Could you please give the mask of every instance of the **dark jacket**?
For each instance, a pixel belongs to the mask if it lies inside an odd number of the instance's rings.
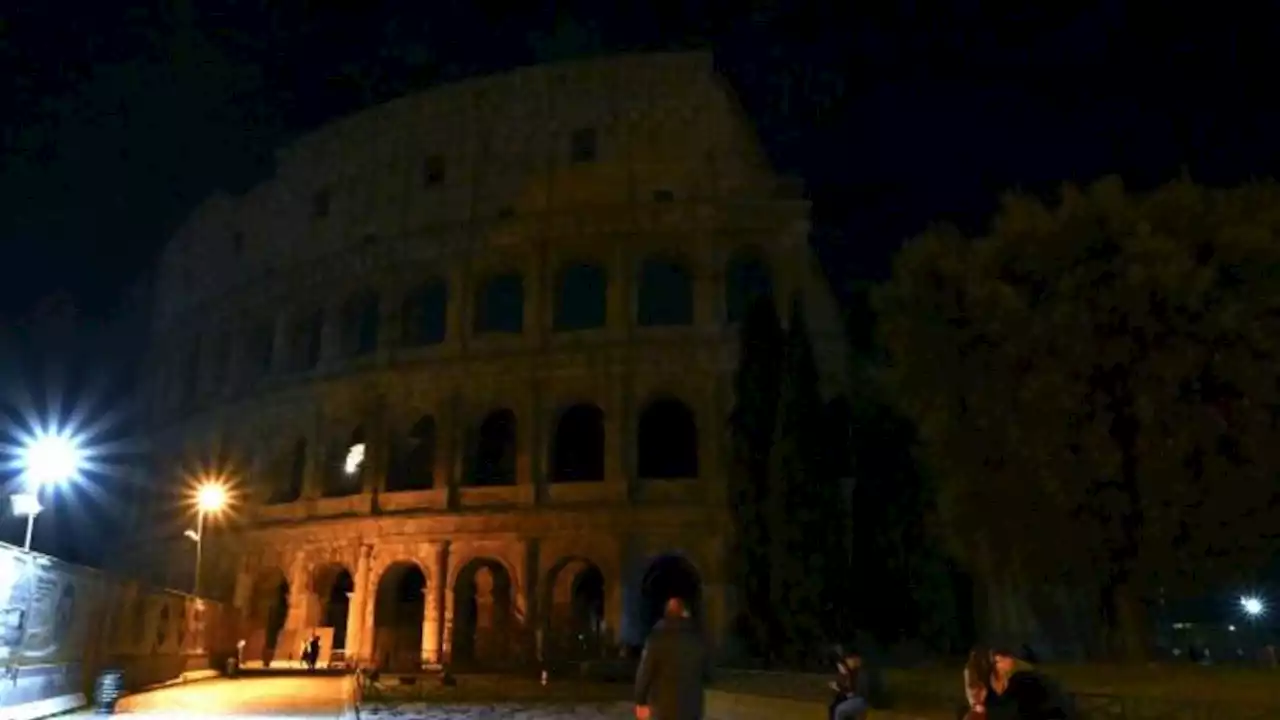
[[[650,706],[652,720],[701,720],[704,716],[704,687],[709,679],[709,655],[706,647],[692,622],[686,618],[664,618],[655,625],[647,640],[636,677],[636,704]]]
[[[989,690],[985,703],[988,720],[1069,720],[1074,717],[1069,697],[1047,677],[1035,671],[1019,671],[1010,676],[1006,692],[1001,695]]]

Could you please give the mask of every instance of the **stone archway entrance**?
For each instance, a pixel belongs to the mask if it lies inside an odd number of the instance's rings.
[[[605,641],[604,615],[605,609],[605,580],[602,572],[595,564],[574,558],[552,571],[549,584],[549,596],[545,605],[548,609],[546,631],[544,635],[544,656],[549,660],[578,661],[602,657]]]
[[[640,583],[639,626],[645,637],[662,616],[665,604],[670,598],[679,598],[685,601],[695,623],[701,624],[703,618],[702,597],[702,581],[696,568],[685,558],[679,555],[664,555],[651,560]]]
[[[342,565],[328,565],[317,571],[314,588],[320,604],[320,609],[317,628],[333,628],[333,636],[331,642],[331,651],[345,651],[349,615],[350,595],[354,590],[354,581],[350,572]]]
[[[516,661],[512,611],[513,591],[511,578],[505,567],[495,559],[477,558],[462,568],[455,581],[455,595],[452,658],[457,665],[490,667],[509,665]]]
[[[421,669],[423,661],[422,648],[424,617],[426,604],[427,578],[422,569],[414,562],[402,561],[390,565],[379,580],[374,615],[374,657],[381,667],[390,671],[415,672]]]
[[[254,582],[250,616],[252,631],[246,641],[245,658],[260,660],[265,664],[274,659],[275,651],[284,627],[290,603],[290,586],[281,570],[273,568],[258,575]]]

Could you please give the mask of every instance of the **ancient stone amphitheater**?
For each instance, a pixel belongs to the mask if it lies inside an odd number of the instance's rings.
[[[193,545],[181,536],[194,520],[178,509],[194,478],[222,475],[236,490],[234,505],[205,528],[204,588],[231,600],[251,617],[245,656],[295,656],[301,638],[320,631],[325,649],[395,668],[436,661],[500,663],[531,656],[584,659],[641,642],[663,596],[688,595],[710,638],[723,639],[733,619],[733,594],[727,575],[727,430],[738,321],[751,298],[770,292],[784,312],[794,299],[806,309],[827,393],[839,389],[844,364],[837,312],[807,244],[809,206],[799,190],[772,173],[750,124],[706,53],[621,56],[534,67],[448,85],[378,106],[318,129],[279,153],[276,175],[241,196],[214,195],[201,204],[168,245],[159,261],[147,397],[152,454],[131,562],[177,588],[192,583]]]

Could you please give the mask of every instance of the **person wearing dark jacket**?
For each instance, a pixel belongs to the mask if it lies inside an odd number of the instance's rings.
[[[635,715],[638,720],[701,720],[704,716],[704,688],[709,679],[709,653],[693,622],[684,600],[673,598],[666,603],[663,617],[654,627],[647,638],[636,677]]]

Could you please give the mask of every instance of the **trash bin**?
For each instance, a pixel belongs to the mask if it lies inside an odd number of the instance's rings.
[[[107,715],[115,713],[116,706],[123,692],[124,684],[123,680],[124,674],[122,670],[113,669],[103,671],[98,677],[95,683],[94,702],[96,714],[102,714]]]

